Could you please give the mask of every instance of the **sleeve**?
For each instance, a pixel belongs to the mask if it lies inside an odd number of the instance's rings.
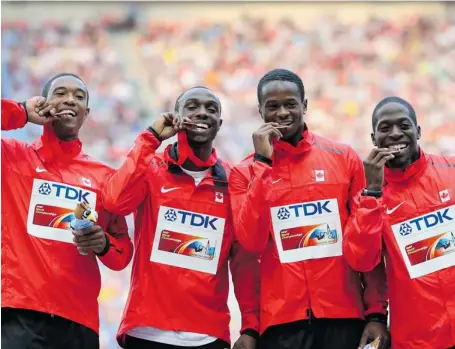
[[[125,219],[123,216],[119,216],[109,213],[110,218],[106,232],[107,244],[105,250],[98,255],[98,257],[103,264],[110,269],[118,271],[123,269],[130,263],[133,253],[133,245],[128,233],[128,227]]]
[[[234,227],[238,241],[243,247],[249,251],[257,253],[262,253],[266,248],[270,235],[270,230],[271,224],[269,208],[269,195],[272,183],[271,175],[272,167],[267,163],[260,161],[254,161],[247,167],[251,180],[242,173],[242,164],[234,168],[230,176],[229,189],[231,200],[232,213],[234,218]]]
[[[252,253],[245,250],[235,239],[231,249],[230,267],[234,288],[234,292],[240,308],[242,323],[240,333],[249,335],[256,339],[259,339],[259,297],[260,267],[258,254]]]
[[[10,130],[21,128],[25,126],[27,122],[27,114],[26,110],[22,104],[11,100],[1,98],[1,130],[5,131]]]
[[[365,272],[370,271],[381,262],[382,254],[383,209],[381,200],[373,197],[366,197],[361,195],[361,191],[365,186],[365,178],[362,161],[357,155],[353,154],[349,156],[352,176],[351,185],[349,193],[349,202],[350,216],[347,223],[343,237],[343,254],[348,264],[355,270],[361,272]]]
[[[117,170],[109,177],[102,193],[103,206],[109,211],[119,215],[124,216],[134,212],[147,195],[148,189],[146,178],[146,174],[156,150],[160,146],[161,142],[152,130],[149,129],[142,132],[137,138],[125,161],[118,170]]]
[[[362,283],[364,288],[363,299],[365,311],[364,314],[367,321],[372,321],[381,322],[387,325],[388,292],[384,260],[382,259],[378,265],[371,271],[361,274]]]
[[[388,301],[387,286],[385,266],[382,257],[382,221],[369,216],[370,211],[363,206],[370,200],[373,205],[379,200],[373,198],[364,197],[360,195],[366,184],[364,171],[362,161],[351,148],[348,157],[349,167],[352,174],[349,192],[349,205],[350,215],[343,239],[343,254],[351,267],[356,270],[361,272],[362,283],[364,288],[363,299],[366,319],[370,321],[378,321],[387,324],[387,313]],[[366,218],[362,215],[367,213]]]

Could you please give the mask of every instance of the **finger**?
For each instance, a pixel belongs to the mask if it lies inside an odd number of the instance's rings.
[[[385,157],[387,157],[391,155],[393,156],[393,155],[390,151],[386,150],[388,151],[380,151],[376,154],[375,158],[372,159],[371,162],[373,165],[377,164]]]
[[[364,331],[362,334],[361,339],[359,344],[358,349],[363,349],[366,345],[369,337],[368,332]]]
[[[174,125],[174,122],[179,119],[175,117],[173,113],[166,113],[164,114],[163,115],[165,120],[165,124],[169,126],[172,125]]]
[[[98,239],[102,239],[104,236],[105,235],[104,232],[96,232],[94,233],[93,233],[81,235],[72,234],[74,235],[74,239],[72,239],[76,242],[90,241]]]
[[[91,241],[80,243],[76,243],[76,246],[79,248],[89,249],[90,248],[100,248],[104,243],[104,241],[100,240],[96,240],[98,241]]]
[[[46,103],[46,98],[44,97],[36,97],[36,101],[37,101],[35,106],[39,108],[40,107]]]
[[[53,106],[46,103],[42,106],[40,112],[39,110],[39,115],[41,116],[48,115],[49,113],[53,108]]]
[[[377,164],[378,167],[382,167],[385,166],[386,163],[394,158],[394,155],[393,154],[389,154],[391,155],[384,156]]]

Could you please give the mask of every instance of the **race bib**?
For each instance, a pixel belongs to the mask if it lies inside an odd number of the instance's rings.
[[[91,207],[96,207],[96,193],[86,189],[57,182],[48,181],[39,179],[34,179],[27,221],[27,229],[29,234],[36,237],[69,243],[73,243],[73,236],[71,232],[70,223],[74,217],[73,212],[78,202],[83,201],[87,201]]]
[[[182,210],[169,207],[161,206],[159,211],[157,227],[155,234],[150,261],[182,268],[189,269],[212,274],[216,274],[222,246],[225,223],[225,219],[200,213]]]
[[[411,278],[412,279],[455,265],[455,246],[455,205],[448,207],[393,225],[392,229],[395,237]]]
[[[271,208],[272,222],[275,239],[281,263],[288,263],[311,259],[331,257],[342,255],[342,232],[337,199],[331,199],[318,201],[299,203]]]

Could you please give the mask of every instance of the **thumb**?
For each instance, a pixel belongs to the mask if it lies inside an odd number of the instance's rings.
[[[358,349],[362,349],[366,346],[369,336],[367,331],[365,329],[362,334],[358,348]]]

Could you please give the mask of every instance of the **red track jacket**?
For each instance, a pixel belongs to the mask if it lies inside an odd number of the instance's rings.
[[[386,314],[387,303],[384,268],[379,267],[373,272],[361,275],[349,268],[342,255],[342,242],[345,224],[352,208],[352,196],[365,186],[362,162],[350,147],[329,141],[306,130],[303,134],[304,139],[295,147],[283,142],[275,142],[272,167],[265,159],[254,159],[252,155],[232,171],[230,183],[230,189],[237,240],[248,250],[261,253],[261,333],[271,326],[309,318],[313,314],[318,318],[360,318],[373,313]]]
[[[76,203],[83,197],[99,212],[98,224],[109,233],[110,247],[100,259],[109,269],[122,270],[131,260],[133,247],[128,235],[125,219],[111,214],[104,210],[101,205],[100,188],[104,180],[112,171],[108,166],[92,159],[81,151],[81,141],[59,142],[52,130],[51,125],[47,125],[41,138],[30,145],[11,139],[2,139],[1,188],[2,213],[1,272],[1,307],[28,309],[57,315],[81,324],[99,333],[98,298],[101,280],[96,257],[93,253],[84,256],[80,255],[72,241],[73,235],[68,229]],[[26,124],[27,118],[24,108],[19,104],[13,101],[2,99],[2,130],[10,130],[22,127]]]
[[[384,192],[381,201],[371,197],[358,196],[359,208],[347,228],[343,245],[343,251],[350,265],[355,269],[361,271],[369,271],[380,262],[384,253],[386,260],[390,302],[392,349],[444,349],[455,346],[455,171],[455,158],[431,155],[421,152],[421,158],[403,172],[386,168]]]
[[[118,214],[127,214],[137,209],[135,239],[136,252],[134,257],[130,292],[118,335],[119,344],[123,345],[124,335],[129,330],[139,326],[149,326],[165,330],[186,331],[210,335],[230,342],[229,327],[230,316],[227,303],[229,283],[228,262],[232,273],[235,292],[242,316],[242,332],[247,329],[259,331],[258,311],[259,307],[259,265],[257,255],[246,252],[234,240],[227,183],[229,170],[226,164],[219,159],[209,175],[196,187],[192,178],[181,171],[180,167],[168,162],[165,158],[177,159],[177,143],[167,149],[165,154],[154,154],[160,143],[151,131],[147,130],[139,135],[125,162],[109,180],[103,192],[104,206]]]

